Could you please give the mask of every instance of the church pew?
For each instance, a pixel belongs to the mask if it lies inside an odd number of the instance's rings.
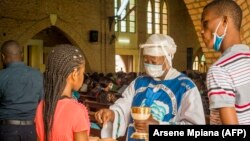
[[[95,112],[101,109],[105,108],[109,108],[110,104],[106,104],[97,102],[95,101],[85,100],[84,102],[85,106],[89,109],[89,111]]]
[[[80,95],[80,99],[83,101],[88,100],[92,101],[96,101],[97,98],[95,96],[85,95]]]

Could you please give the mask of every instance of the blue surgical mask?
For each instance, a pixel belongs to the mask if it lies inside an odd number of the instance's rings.
[[[213,33],[214,37],[214,41],[213,48],[217,51],[219,51],[223,40],[226,34],[227,28],[227,24],[225,30],[224,29],[224,34],[220,36],[217,34],[217,31],[221,23],[221,20],[220,22],[217,26],[215,32]]]
[[[154,78],[161,77],[165,71],[163,69],[162,71],[163,65],[156,65],[145,63],[144,62],[145,69],[147,74],[152,77]]]

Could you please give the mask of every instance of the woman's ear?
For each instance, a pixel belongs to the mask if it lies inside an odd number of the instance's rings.
[[[74,69],[74,70],[71,75],[73,81],[76,81],[78,77],[78,73],[79,73],[77,69]]]

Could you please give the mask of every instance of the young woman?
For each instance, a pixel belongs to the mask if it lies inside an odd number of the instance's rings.
[[[40,141],[87,141],[90,129],[90,124],[89,120],[88,113],[84,105],[82,105],[72,98],[72,91],[78,91],[82,85],[84,79],[85,65],[85,60],[82,52],[79,48],[69,45],[58,45],[52,49],[48,57],[48,61],[46,65],[46,69],[44,75],[44,94],[45,92],[44,100],[41,101],[37,109],[35,120],[38,139]]]

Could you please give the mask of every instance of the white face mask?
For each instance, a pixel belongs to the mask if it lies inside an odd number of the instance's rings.
[[[147,74],[152,77],[154,78],[161,77],[164,73],[166,71],[162,70],[163,66],[164,65],[156,65],[144,63],[145,69]]]

